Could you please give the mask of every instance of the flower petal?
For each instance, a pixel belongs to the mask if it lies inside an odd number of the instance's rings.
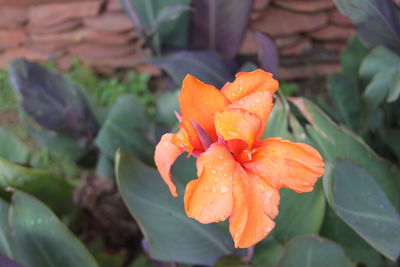
[[[253,93],[229,105],[228,108],[237,108],[244,109],[258,116],[261,120],[261,124],[257,139],[261,138],[264,133],[265,127],[269,116],[273,106],[273,100],[272,95],[270,91],[262,91]]]
[[[182,150],[186,150],[190,155],[193,152],[194,148],[194,146],[191,142],[188,134],[186,130],[183,126],[183,124],[182,123],[179,127],[179,128],[178,132],[173,135],[171,142],[176,145],[176,146]]]
[[[232,207],[232,183],[234,166],[237,164],[228,150],[221,143],[213,143],[206,152],[202,153],[197,160],[197,165],[198,179],[190,181],[186,187],[184,199],[185,209],[188,216],[194,218],[202,223],[210,223],[224,220],[231,215]]]
[[[243,164],[246,168],[255,172],[266,179],[270,185],[278,189],[283,187],[291,189],[299,193],[312,191],[314,185],[318,178],[322,176],[324,172],[324,162],[317,150],[306,144],[296,143],[279,138],[268,138],[257,143],[255,147],[255,151],[252,155],[252,160]]]
[[[213,121],[213,116],[215,112],[221,110],[230,103],[221,92],[213,86],[204,83],[189,74],[188,74],[183,81],[182,88],[179,98],[181,114],[184,119],[193,120],[198,124],[216,141],[217,137],[215,133],[215,129]],[[190,130],[186,129],[189,133]]]
[[[229,101],[233,102],[246,96],[252,93],[262,91],[269,91],[273,94],[278,90],[279,86],[279,82],[273,78],[271,73],[266,72],[260,69],[258,69],[251,72],[245,72],[236,74],[236,79],[231,83],[229,82],[225,84],[221,91],[226,97]]]
[[[269,186],[264,179],[255,174],[250,172],[246,172],[240,165],[236,170],[233,185],[233,206],[232,215],[230,219],[230,225],[229,229],[235,243],[235,247],[240,248],[246,248],[252,246],[267,236],[275,226],[275,222],[273,220],[278,214],[278,207],[280,198],[278,190]]]
[[[237,139],[242,140],[247,143],[248,148],[251,148],[260,129],[261,121],[259,117],[250,112],[243,109],[227,109],[221,112],[217,112],[214,119],[216,130],[218,136],[222,136],[226,141]]]
[[[172,141],[174,134],[168,133],[163,135],[159,143],[156,147],[154,159],[158,170],[162,177],[164,181],[168,186],[173,196],[178,196],[175,185],[172,181],[171,175],[170,171],[171,167],[176,160],[183,152],[180,148],[175,145]]]

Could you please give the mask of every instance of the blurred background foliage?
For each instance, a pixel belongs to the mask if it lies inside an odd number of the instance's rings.
[[[21,59],[10,62],[8,72],[0,72],[0,210],[0,265],[5,261],[10,266],[157,266],[191,266],[195,265],[236,266],[397,266],[400,250],[400,49],[400,10],[393,0],[334,0],[338,8],[354,22],[358,32],[341,55],[341,71],[329,75],[326,86],[328,90],[312,96],[300,90],[297,84],[282,82],[264,137],[277,136],[312,145],[320,151],[327,163],[326,174],[316,185],[313,192],[302,194],[283,189],[277,225],[271,234],[251,251],[234,249],[225,223],[203,225],[185,216],[182,198],[172,198],[153,164],[154,147],[163,133],[176,129],[177,121],[173,112],[179,109],[177,98],[182,79],[188,73],[219,88],[227,81],[233,81],[235,72],[248,71],[260,67],[279,76],[277,49],[272,40],[262,33],[257,33],[258,59],[238,57],[237,53],[246,29],[252,1],[228,1],[174,0],[162,1],[120,0],[126,12],[156,56],[147,60],[165,71],[170,90],[158,91],[148,75],[132,72],[112,77],[101,77],[75,60],[72,70],[62,74],[55,71],[51,63],[43,66]],[[173,175],[181,196],[187,181],[195,176],[195,160],[182,158],[173,168]],[[190,36],[189,29],[201,34]]]

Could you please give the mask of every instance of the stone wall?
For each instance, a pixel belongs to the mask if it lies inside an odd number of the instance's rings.
[[[59,68],[63,70],[68,69],[71,65],[73,56],[79,57],[84,64],[103,72],[111,72],[118,68],[126,68],[149,72],[156,76],[160,73],[158,69],[144,64],[143,59],[151,54],[150,50],[142,48],[143,42],[135,31],[134,27],[122,10],[118,0],[0,0],[0,67],[4,68],[8,61],[16,57],[23,57],[37,61],[43,61],[54,60]],[[253,35],[253,29],[266,33],[274,38],[279,48],[281,61],[281,79],[300,79],[314,76],[323,75],[338,68],[338,53],[344,46],[347,40],[354,32],[351,22],[339,13],[331,0],[255,0],[254,9],[251,16],[252,20],[240,53],[247,55],[256,55],[256,45]]]
[[[300,79],[317,76],[322,76],[339,69],[339,53],[345,46],[349,38],[355,33],[354,28],[350,20],[338,12],[332,0],[255,0],[255,4],[252,16],[252,21],[244,42],[241,48],[241,53],[253,55],[257,53],[257,48],[252,31],[255,30],[266,33],[274,39],[279,49],[280,57],[280,78],[289,80]]]

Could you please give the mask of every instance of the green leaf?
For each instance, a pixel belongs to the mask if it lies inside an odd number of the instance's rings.
[[[93,267],[98,266],[92,257],[80,241],[68,230],[48,207],[36,199],[22,192],[18,191],[13,194],[10,215],[10,220],[13,233],[12,248],[16,259],[24,265],[32,267],[74,267],[78,266]]]
[[[177,6],[187,6],[190,4],[190,0],[165,0],[161,1],[153,0],[148,0],[144,1],[140,0],[121,0],[122,5],[136,27],[143,34],[148,38],[150,38],[154,50],[159,54],[161,51],[161,46],[164,44],[169,44],[180,47],[184,47],[187,42],[187,35],[189,23],[189,19],[188,12],[184,12],[187,8],[180,10],[175,10]],[[161,25],[160,21],[164,21]]]
[[[400,189],[400,173],[391,164],[380,157],[359,137],[345,128],[337,125],[313,103],[308,100],[301,98],[292,98],[292,102],[298,107],[302,114],[311,124],[307,129],[309,133],[318,146],[326,161],[335,162],[335,158],[340,158],[350,160],[364,167],[366,171],[372,175],[395,207],[400,211],[400,194],[398,193]]]
[[[150,123],[144,107],[134,95],[126,95],[120,97],[116,103],[114,104],[95,141],[99,148],[110,158],[114,158],[116,150],[120,148],[122,151],[132,153],[147,163],[152,164],[153,162],[153,157],[154,147],[148,140],[145,135],[145,134],[149,132]]]
[[[397,67],[392,76],[389,92],[386,100],[389,103],[396,101],[399,98],[400,94],[400,62]]]
[[[278,241],[283,242],[299,235],[312,234],[318,234],[323,221],[325,209],[325,202],[323,190],[321,183],[317,183],[313,191],[308,193],[299,194],[288,189],[281,189],[281,199],[278,216],[275,220],[276,226],[272,233],[271,233]]]
[[[206,265],[212,265],[218,259],[223,256],[233,253],[233,244],[228,232],[221,227],[215,224],[203,225],[193,219],[188,218],[184,211],[182,197],[176,198],[172,197],[167,187],[156,170],[143,164],[129,154],[118,152],[116,162],[116,169],[118,186],[124,201],[140,226],[149,244],[151,254],[153,258],[164,261],[170,261]],[[179,193],[183,186],[181,183],[176,182]]]
[[[277,264],[284,251],[284,246],[280,243],[276,241],[269,238],[267,238],[265,242],[260,242],[255,248],[255,250],[253,260],[253,266],[258,267],[273,267],[277,266]]]
[[[360,125],[360,115],[362,112],[362,105],[357,82],[349,78],[343,74],[330,74],[328,77],[328,87],[329,93],[331,97],[334,102],[340,116],[341,121],[349,127],[353,129],[359,129]]]
[[[39,131],[34,129],[30,129],[30,131],[33,136],[41,146],[45,147],[48,151],[55,155],[61,156],[65,156],[69,158],[73,161],[77,161],[84,155],[86,151],[83,147],[79,146],[77,142],[71,138],[57,134],[56,132],[41,130],[43,131]]]
[[[289,241],[281,258],[277,266],[282,267],[302,266],[313,267],[322,267],[320,266],[329,267],[350,267],[354,266],[346,257],[344,251],[340,246],[333,242],[316,236],[303,236],[297,237]]]
[[[284,97],[280,97],[279,100],[277,99],[270,115],[266,129],[264,133],[263,139],[271,137],[280,137],[285,139],[289,139],[293,140],[293,137],[288,128],[290,109],[288,104]]]
[[[73,209],[72,194],[73,187],[65,180],[59,177],[50,171],[29,168],[18,165],[0,158],[0,188],[5,189],[9,187],[19,189],[35,196],[47,204],[53,210],[58,214],[69,212]]]
[[[2,157],[10,161],[23,164],[27,163],[29,155],[29,152],[26,146],[21,142],[14,136],[10,134],[3,129],[0,128],[0,157]]]
[[[366,58],[362,62],[359,72],[361,78],[367,81],[371,80],[376,74],[382,70],[386,70],[390,67],[392,67],[400,64],[400,58],[397,54],[386,48],[382,46],[378,46],[370,52]]]
[[[363,168],[349,161],[341,160],[337,160],[335,166],[332,176],[328,177],[325,190],[330,196],[334,210],[346,223],[374,248],[393,261],[399,257],[400,253],[400,216],[388,199],[374,178]]]
[[[368,85],[365,90],[363,94],[363,98],[366,104],[367,108],[370,113],[374,112],[379,106],[389,95],[393,85],[392,86],[391,82],[398,73],[396,67],[390,67],[381,70],[375,74],[372,80]]]
[[[369,267],[379,267],[383,265],[382,256],[359,236],[358,234],[343,222],[341,218],[336,215],[334,211],[328,205],[326,211],[322,228],[320,234],[325,237],[339,244],[344,248],[346,252],[346,256],[352,260]]]
[[[178,97],[180,93],[180,90],[175,90],[173,91],[167,92],[161,95],[156,98],[157,114],[157,119],[161,122],[162,122],[171,127],[176,124],[178,123],[178,121],[175,115],[174,111],[179,111],[179,106]]]
[[[363,60],[368,54],[368,49],[364,47],[357,35],[353,37],[351,38],[346,47],[340,55],[340,59],[342,68],[341,70],[341,74],[352,80],[357,81],[358,79],[358,75],[360,66]]]
[[[0,198],[0,215],[1,213],[0,220],[0,254],[5,255],[6,255],[11,258],[13,258],[13,254],[10,242],[11,235],[11,231],[10,226],[8,220],[9,208],[9,204],[4,201]]]

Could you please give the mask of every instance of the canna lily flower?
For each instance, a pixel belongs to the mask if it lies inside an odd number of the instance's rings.
[[[164,134],[155,150],[155,163],[163,179],[168,186],[173,196],[177,196],[176,188],[171,178],[170,169],[177,158],[185,151],[197,158],[196,165],[198,178],[189,182],[185,188],[184,203],[186,214],[204,224],[223,221],[229,218],[229,229],[237,248],[246,248],[252,246],[267,236],[275,226],[274,218],[278,215],[278,207],[280,199],[279,188],[288,188],[300,193],[312,191],[317,179],[324,174],[324,164],[319,152],[307,144],[297,143],[279,138],[268,138],[261,141],[273,103],[273,94],[278,90],[279,84],[270,74],[259,69],[252,72],[237,74],[235,81],[226,83],[221,90],[202,82],[190,75],[185,76],[179,98],[181,115],[177,115],[181,123],[178,132],[174,134],[170,133]]]

